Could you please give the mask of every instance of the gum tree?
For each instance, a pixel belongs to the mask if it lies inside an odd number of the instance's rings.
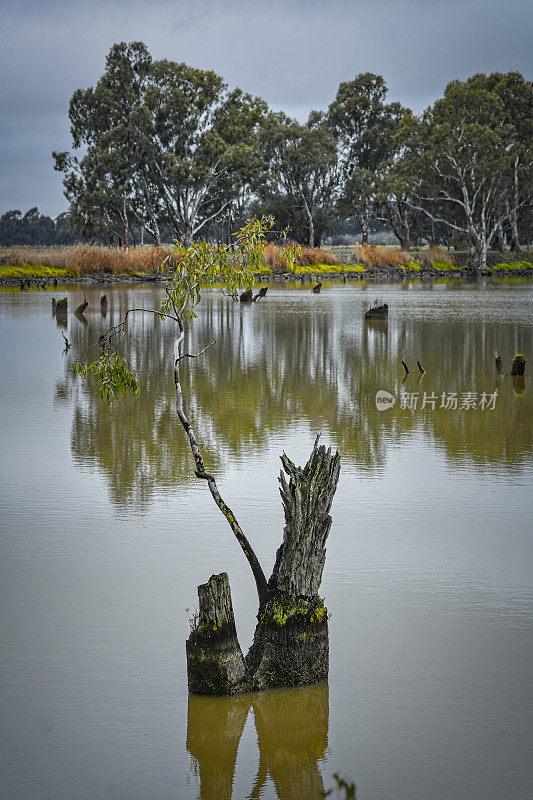
[[[506,224],[511,224],[517,213],[531,201],[532,162],[530,152],[517,134],[517,129],[511,124],[503,100],[487,81],[482,82],[473,80],[465,82],[455,81],[447,86],[444,97],[438,101],[419,118],[412,116],[405,118],[397,139],[403,150],[402,157],[397,166],[397,174],[411,184],[415,175],[418,179],[409,201],[413,208],[425,214],[433,223],[441,224],[468,237],[473,253],[473,267],[478,270],[486,268],[487,252],[491,241]],[[523,190],[517,191],[518,176]]]
[[[234,513],[220,495],[215,476],[206,469],[197,437],[187,413],[180,372],[184,361],[199,358],[208,348],[194,354],[186,352],[184,348],[188,326],[194,318],[203,287],[223,283],[232,297],[242,288],[251,289],[254,274],[262,264],[264,235],[272,226],[272,219],[250,220],[234,237],[231,245],[214,245],[201,240],[189,245],[176,245],[174,257],[178,267],[165,287],[165,297],[159,309],[130,308],[122,320],[104,333],[99,340],[100,355],[95,361],[75,361],[76,374],[97,381],[101,398],[110,402],[122,393],[138,394],[141,384],[121,349],[130,314],[139,313],[155,314],[174,325],[176,333],[171,365],[176,393],[178,416],[187,438],[194,462],[194,475],[206,482],[215,503],[227,521],[241,548],[253,574],[258,596],[258,620],[253,644],[245,660],[237,638],[227,574],[213,575],[207,583],[199,587],[199,613],[194,622],[187,646],[189,690],[202,694],[232,694],[255,689],[313,683],[327,678],[329,665],[327,610],[318,594],[325,560],[325,545],[331,524],[330,509],[340,472],[340,457],[316,443],[305,468],[296,467],[286,455],[282,456],[281,491],[286,523],[282,544],[278,549],[272,574],[268,581],[250,542],[245,535]],[[293,267],[297,246],[284,248],[288,268]]]
[[[68,106],[74,152],[54,153],[55,168],[64,173],[65,194],[82,218],[105,220],[106,202],[127,231],[131,222],[141,225],[159,242],[162,221],[188,244],[208,224],[222,215],[239,195],[258,166],[254,146],[257,124],[267,110],[264,102],[237,89],[230,90],[218,74],[168,60],[153,60],[143,42],[114,44],[107,57],[105,71],[95,86],[75,91]]]
[[[271,114],[262,122],[259,139],[264,161],[268,166],[258,187],[258,197],[272,210],[280,203],[302,212],[306,223],[308,246],[314,247],[333,211],[338,186],[338,165],[335,141],[319,113],[312,112],[307,123],[302,126],[281,112]]]
[[[383,77],[370,73],[361,73],[353,81],[340,83],[335,99],[328,108],[327,123],[337,142],[341,175],[340,210],[350,215],[356,214],[362,226],[362,243],[368,243],[369,222],[374,212],[384,167],[396,151],[394,136],[406,111],[399,103],[386,103],[387,87]]]

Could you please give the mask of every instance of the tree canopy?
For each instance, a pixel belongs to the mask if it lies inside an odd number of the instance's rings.
[[[154,61],[143,42],[114,44],[107,58],[104,73],[94,87],[75,91],[69,109],[73,142],[73,152],[54,153],[56,169],[62,172],[73,228],[81,235],[126,245],[141,232],[158,244],[165,237],[189,244],[196,239],[227,241],[249,216],[273,215],[276,228],[291,227],[293,239],[314,246],[335,229],[358,219],[363,242],[367,242],[371,223],[389,228],[405,250],[415,241],[453,243],[460,239],[468,243],[476,266],[484,267],[488,247],[509,245],[513,250],[531,233],[533,84],[516,72],[473,75],[465,81],[452,81],[438,100],[419,117],[388,97],[387,86],[382,76],[365,72],[341,84],[327,111],[312,111],[305,124],[269,109],[264,101],[229,86],[217,74],[167,60]],[[6,218],[6,231],[13,222]]]
[[[397,138],[398,143],[403,149],[397,165],[397,177],[405,185],[412,183],[410,204],[432,220],[467,236],[474,251],[476,266],[483,267],[486,263],[486,254],[492,238],[507,224],[511,224],[520,210],[530,204],[532,179],[531,138],[525,116],[532,107],[533,87],[512,73],[507,76],[476,76],[464,82],[454,81],[447,86],[444,97],[440,99],[419,118],[411,115],[405,118]],[[514,98],[508,88],[511,84],[516,94]],[[511,110],[515,103],[517,110],[514,116]]]

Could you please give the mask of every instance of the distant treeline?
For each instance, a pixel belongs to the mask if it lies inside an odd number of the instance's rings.
[[[81,242],[87,242],[95,244],[109,244],[110,240],[103,231],[85,235],[73,221],[70,212],[64,212],[58,215],[55,219],[39,213],[38,207],[33,207],[24,214],[19,210],[10,210],[0,216],[0,246],[58,246],[75,244]],[[153,238],[138,225],[131,225],[129,233],[129,244],[153,243]],[[162,241],[170,243],[172,239],[172,233],[167,228],[163,228]],[[113,244],[122,244],[119,236]]]
[[[482,74],[448,84],[443,97],[418,117],[398,102],[388,102],[384,78],[367,72],[341,84],[327,111],[313,111],[304,125],[280,112],[273,112],[262,99],[228,87],[217,74],[167,60],[155,61],[142,42],[115,44],[109,52],[104,73],[94,87],[74,92],[69,109],[74,151],[54,154],[55,168],[64,174],[65,195],[70,202],[70,225],[76,236],[127,245],[142,234],[158,244],[167,236],[188,242],[198,236],[226,241],[249,215],[273,214],[278,231],[290,226],[292,238],[311,246],[320,245],[326,235],[356,224],[364,244],[373,224],[391,229],[404,249],[424,242],[470,248],[477,266],[485,265],[487,248],[508,246],[515,250],[532,237],[532,196],[533,84],[517,72]]]
[[[25,245],[41,246],[62,245],[69,245],[80,241],[80,235],[73,232],[71,227],[70,214],[66,212],[61,214],[55,219],[39,213],[38,209],[35,207],[30,209],[23,215],[20,210],[10,210],[0,216],[0,246]]]

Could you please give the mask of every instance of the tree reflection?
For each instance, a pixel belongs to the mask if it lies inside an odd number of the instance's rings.
[[[250,706],[253,710],[259,753],[259,767],[253,787],[247,797],[258,799],[268,778],[274,783],[279,800],[298,800],[323,797],[324,787],[318,763],[325,758],[328,741],[329,699],[327,683],[315,686],[266,692],[234,698],[189,696],[187,738],[187,749],[193,758],[193,768],[200,781],[200,800],[231,800],[238,747]]]
[[[518,469],[532,447],[532,430],[526,423],[532,401],[522,386],[516,388],[508,377],[498,386],[494,369],[493,350],[508,354],[524,346],[522,327],[492,323],[418,319],[398,316],[386,326],[364,324],[362,306],[272,302],[244,308],[218,292],[208,292],[203,301],[187,347],[193,353],[216,339],[217,343],[200,358],[183,366],[183,383],[190,415],[199,437],[210,469],[220,474],[227,459],[248,459],[263,453],[273,435],[300,421],[308,425],[311,432],[322,431],[342,454],[345,463],[371,473],[383,468],[389,451],[406,435],[420,434],[443,449],[451,465],[470,461],[482,468]],[[71,443],[75,461],[81,466],[96,466],[106,478],[112,500],[119,506],[144,507],[155,491],[195,481],[186,442],[177,420],[171,371],[174,333],[169,324],[152,315],[137,315],[129,324],[125,349],[143,387],[139,399],[120,399],[109,408],[98,398],[95,386],[74,381],[71,366],[74,358],[82,358],[104,329],[117,322],[129,307],[140,304],[131,291],[110,291],[107,321],[89,307],[87,327],[71,319],[68,336],[73,345],[65,360],[65,378],[56,385],[56,402],[70,401],[74,407]],[[439,407],[421,409],[423,394],[440,396],[452,392],[490,392],[499,389],[495,410],[450,411]],[[376,410],[375,395],[380,388],[392,392],[399,401],[387,412]],[[417,411],[400,408],[400,391],[419,393]],[[154,289],[142,293],[142,303],[148,308],[158,307],[161,291]],[[412,370],[403,384],[402,358],[406,359]],[[420,380],[415,360],[420,360],[427,372]]]

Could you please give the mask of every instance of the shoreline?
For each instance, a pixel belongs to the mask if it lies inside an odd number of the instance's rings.
[[[438,278],[466,278],[471,279],[484,278],[529,277],[533,276],[533,263],[526,267],[500,268],[490,268],[480,271],[475,271],[468,267],[444,269],[425,267],[415,270],[395,266],[385,267],[372,267],[356,270],[352,267],[313,271],[308,267],[305,272],[285,273],[256,273],[254,277],[258,283],[281,283],[296,281],[312,283],[335,280],[345,282],[376,280],[382,281],[431,280]],[[84,285],[112,285],[142,283],[163,283],[171,277],[170,273],[153,272],[149,273],[125,273],[88,272],[81,275],[67,274],[61,269],[46,268],[46,274],[38,274],[39,270],[30,267],[26,272],[23,267],[17,269],[17,275],[3,275],[0,266],[0,287],[20,289],[22,284],[26,290],[55,288],[61,286]]]

